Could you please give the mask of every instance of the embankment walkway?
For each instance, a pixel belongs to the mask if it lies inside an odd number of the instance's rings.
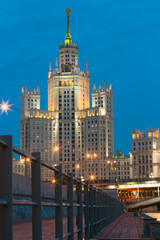
[[[13,229],[13,240],[32,240],[32,220],[21,220],[23,221],[18,221],[14,222]],[[54,217],[50,217],[48,218],[44,218],[42,221],[42,239],[45,240],[53,240],[55,237],[55,221]],[[67,217],[64,217],[63,220],[63,232],[64,234],[67,233]],[[77,227],[76,222],[76,217],[74,217],[74,226],[75,226],[74,230],[76,230]]]
[[[144,240],[143,235],[143,218],[139,216],[134,216],[134,214],[132,213],[126,213],[116,219],[99,233],[96,237],[97,240],[118,239],[133,239],[131,240],[138,239],[142,239]]]

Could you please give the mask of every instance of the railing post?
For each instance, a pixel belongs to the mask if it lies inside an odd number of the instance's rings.
[[[37,161],[36,163],[31,161],[32,180],[32,201],[36,202],[37,204],[37,206],[32,206],[32,239],[35,240],[41,240],[42,238],[42,226],[41,209],[41,171],[40,158],[40,154],[39,152],[35,152],[31,155],[37,159]]]
[[[103,229],[105,226],[105,216],[106,218],[105,209],[106,211],[105,204],[105,193],[103,191]]]
[[[67,211],[68,223],[68,233],[72,233],[70,234],[72,235],[68,236],[68,240],[73,240],[74,238],[74,229],[73,214],[73,178],[72,173],[67,174],[71,177],[67,179],[67,200],[68,204],[69,204],[71,205],[67,207]]]
[[[97,230],[99,233],[100,229],[100,193],[98,189],[97,192],[97,223],[98,221],[97,226]]]
[[[102,215],[101,216],[102,219],[104,219],[104,208],[103,195],[103,191],[101,191],[101,199],[102,203],[101,212]],[[100,222],[103,223],[101,225],[101,229],[103,229],[104,225],[104,221]]]
[[[83,217],[82,219],[83,215],[83,211],[82,200],[82,183],[83,182],[79,181],[77,183],[77,204],[79,204],[77,212],[77,228],[81,230],[78,233],[78,240],[82,240],[83,238]]]
[[[108,197],[108,212],[109,218],[108,223],[110,224],[112,220],[113,209],[112,208],[111,203],[111,199],[112,198]]]
[[[0,136],[0,138],[8,144],[8,146],[6,147],[0,145],[0,199],[4,199],[7,201],[7,205],[3,206],[0,207],[0,239],[7,240],[12,240],[12,136]]]
[[[100,189],[100,232],[102,229],[103,221],[102,223],[103,214],[102,201],[102,192]]]
[[[94,215],[93,202],[93,187],[91,184],[90,188],[89,197],[89,202],[90,206],[89,211],[90,227],[90,238],[94,238],[94,230],[93,219]]]
[[[104,218],[103,223],[103,229],[105,226],[105,219],[106,215],[105,210],[106,210],[105,205],[105,193],[103,191],[103,220]]]
[[[55,177],[56,181],[55,188],[55,202],[60,206],[56,206],[55,209],[55,232],[56,238],[60,238],[58,239],[61,240],[63,239],[63,214],[62,199],[63,201],[62,196],[62,169],[60,165],[57,167],[58,171],[59,172],[55,172]]]
[[[94,235],[98,234],[97,233],[97,191],[95,187],[93,191],[94,199]]]
[[[85,240],[89,240],[90,239],[89,228],[89,204],[88,189],[88,184],[86,181],[84,188],[84,201],[86,206],[85,207]]]
[[[107,195],[105,193],[105,218],[106,218],[105,222],[105,226],[107,226],[108,220],[108,216],[109,218],[108,213],[108,208],[107,204],[108,206],[107,201]]]

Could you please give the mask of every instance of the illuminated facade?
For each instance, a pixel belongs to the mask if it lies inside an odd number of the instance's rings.
[[[67,33],[65,39],[64,44],[60,44],[59,51],[59,65],[57,57],[55,60],[55,66],[52,70],[51,62],[49,63],[48,80],[48,110],[40,110],[40,93],[39,88],[33,91],[28,91],[27,86],[21,91],[21,140],[22,150],[29,152],[40,152],[42,160],[52,165],[61,164],[64,172],[73,172],[73,176],[88,179],[92,176],[97,179],[107,179],[108,177],[106,173],[107,169],[106,159],[110,156],[114,156],[114,126],[113,101],[112,84],[107,89],[106,82],[97,89],[94,83],[92,94],[92,107],[90,107],[90,98],[88,62],[86,60],[86,69],[81,71],[78,62],[78,45],[72,41],[70,33],[70,24],[69,19],[70,9],[67,9]],[[49,180],[51,176],[48,172],[41,171],[43,180]]]
[[[132,131],[132,150],[130,153],[130,162],[131,166],[130,171],[130,176],[132,179],[135,178],[158,178],[160,175],[159,176],[160,170],[160,134],[159,130],[152,129],[148,129],[147,134],[144,132],[138,130]]]
[[[117,168],[116,166],[117,172],[117,178],[118,182],[120,180],[130,179],[130,156],[126,156],[121,152],[123,151],[119,151],[119,153],[117,150],[117,154],[115,158],[116,160]]]
[[[128,156],[123,156],[125,155],[121,152],[123,151],[116,151],[117,153],[115,157],[108,157],[107,160],[106,174],[108,178],[108,180],[111,180],[113,182],[117,182],[121,180],[131,179],[130,178],[130,157]]]

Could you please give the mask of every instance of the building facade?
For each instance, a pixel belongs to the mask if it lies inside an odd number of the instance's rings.
[[[106,164],[107,163],[106,171],[107,179],[111,181],[112,182],[119,182],[120,180],[124,181],[122,180],[130,179],[130,156],[126,156],[121,152],[123,151],[116,151],[117,153],[115,157],[109,157],[108,156]]]
[[[126,156],[121,152],[123,151],[117,151],[116,157],[115,157],[117,165],[117,179],[118,181],[123,180],[130,179],[130,156]]]
[[[86,60],[86,69],[81,71],[78,62],[78,54],[79,52],[77,44],[73,42],[70,33],[70,18],[69,20],[70,9],[67,9],[67,32],[64,43],[59,46],[59,65],[56,57],[54,69],[49,62],[48,81],[48,110],[40,110],[40,92],[39,88],[29,91],[26,85],[21,91],[21,140],[22,150],[29,153],[37,151],[41,153],[41,159],[52,165],[61,164],[64,172],[73,172],[74,177],[80,177],[86,179],[93,175],[97,178],[103,179],[107,179],[106,172],[106,159],[110,156],[114,156],[114,121],[112,84],[107,89],[106,82],[97,89],[94,83],[92,94],[92,107],[90,107],[90,93],[89,82],[90,80],[88,67],[88,63]],[[50,176],[48,172],[42,171],[42,176],[44,180],[48,180]]]
[[[130,171],[130,178],[158,178],[160,175],[160,134],[159,130],[152,129],[148,129],[147,133],[139,130],[132,131],[132,150],[130,153],[130,162],[131,166]]]

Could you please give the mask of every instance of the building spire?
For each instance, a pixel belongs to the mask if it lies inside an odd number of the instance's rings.
[[[112,93],[112,83],[110,83],[109,89]]]
[[[58,68],[58,64],[57,57],[55,57],[55,68]]]
[[[25,93],[24,92],[24,89],[22,84],[21,94]]]
[[[54,74],[58,74],[59,70],[58,68],[58,64],[57,57],[55,57],[55,63]]]
[[[37,89],[38,95],[40,93],[39,84],[37,85]]]
[[[28,90],[27,89],[27,84],[25,82],[25,89],[24,90],[25,94],[26,94]]]
[[[89,77],[89,73],[88,64],[88,60],[86,60],[86,68],[85,73],[86,71],[86,76]]]
[[[76,74],[80,74],[80,69],[78,63],[78,58],[79,57],[75,56],[75,65],[74,69]]]
[[[65,45],[71,45],[72,43],[70,32],[70,19],[69,14],[71,13],[71,9],[69,8],[68,7],[65,11],[67,14],[67,33],[65,39]]]
[[[48,80],[51,76],[52,70],[51,65],[51,61],[49,61],[49,65],[48,76]]]
[[[69,15],[71,11],[70,7],[69,9],[68,7],[65,11],[67,14],[67,33],[66,37],[67,37],[71,38],[70,31],[70,22]]]
[[[93,90],[93,93],[96,89],[95,82],[93,82],[92,92]]]

